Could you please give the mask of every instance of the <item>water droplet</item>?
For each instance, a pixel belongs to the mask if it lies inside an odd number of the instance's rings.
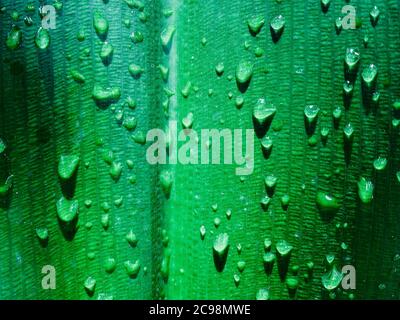
[[[119,162],[117,162],[113,161],[110,168],[109,173],[113,180],[117,182],[120,178],[122,173],[123,165]]]
[[[14,50],[19,48],[21,46],[22,42],[22,32],[18,26],[14,25],[13,25],[7,36],[6,41],[6,45],[10,50]]]
[[[290,196],[286,194],[281,197],[281,204],[282,208],[286,211],[288,208],[290,201]]]
[[[281,36],[284,30],[285,24],[285,18],[281,15],[279,15],[275,17],[270,21],[270,27],[272,35],[274,42],[277,42]]]
[[[265,98],[259,98],[253,110],[253,118],[257,125],[261,126],[262,127],[268,126],[272,121],[275,115],[277,110],[275,106],[270,102],[267,102]]]
[[[265,22],[264,18],[261,16],[255,16],[253,17],[249,18],[247,22],[250,33],[255,36],[256,35],[260,32]]]
[[[6,147],[6,145],[2,139],[0,137],[0,154],[1,154],[5,151]]]
[[[362,74],[363,83],[368,87],[371,87],[375,82],[377,78],[378,74],[378,68],[373,64],[371,64],[369,65],[363,69]]]
[[[317,192],[316,199],[316,203],[318,208],[320,212],[325,214],[332,215],[338,212],[340,206],[337,199],[334,197],[326,193],[321,192]]]
[[[35,44],[39,49],[44,50],[48,48],[50,43],[50,35],[47,29],[40,27],[37,32],[34,39],[35,43]]]
[[[267,159],[272,151],[273,143],[272,139],[268,136],[264,136],[261,140],[261,146],[263,153]]]
[[[123,126],[129,131],[131,131],[135,129],[137,125],[137,121],[135,117],[133,116],[128,117],[124,118],[123,122]]]
[[[262,197],[260,201],[261,206],[264,211],[266,211],[268,208],[271,201],[271,198],[267,195],[266,195]]]
[[[338,17],[335,21],[335,28],[338,35],[341,31],[343,26],[343,22],[341,17]]]
[[[164,82],[166,82],[168,80],[169,72],[169,68],[164,66],[164,65],[159,64],[161,65],[158,65],[158,67],[160,71],[161,76]]]
[[[238,274],[234,274],[234,282],[237,287],[240,283],[240,275]]]
[[[109,43],[107,42],[103,43],[103,44],[99,55],[104,64],[109,65],[107,64],[111,63],[112,58],[114,51],[114,47]]]
[[[264,180],[264,183],[268,193],[271,195],[272,195],[275,189],[278,179],[275,175],[271,174],[271,175],[266,176]]]
[[[71,178],[75,173],[79,165],[79,163],[80,159],[78,155],[61,155],[58,165],[58,173],[60,178],[64,180],[67,180]]]
[[[293,249],[293,248],[288,242],[284,240],[280,240],[276,245],[276,250],[280,257],[289,257]]]
[[[378,7],[376,6],[374,6],[369,13],[372,26],[376,26],[378,22],[380,14],[380,11]]]
[[[70,72],[72,79],[78,83],[82,84],[85,83],[86,79],[84,75],[78,71],[76,70],[71,70]]]
[[[233,210],[230,209],[226,210],[226,216],[228,220],[230,220],[232,215],[232,211]]]
[[[321,0],[321,8],[324,13],[326,13],[328,10],[330,6],[331,2],[331,0]]]
[[[160,179],[161,187],[166,197],[168,198],[170,195],[171,190],[173,182],[173,177],[171,172],[167,170],[163,170],[160,174]]]
[[[217,64],[215,68],[215,70],[218,76],[221,76],[224,72],[224,64],[221,62]]]
[[[136,44],[139,43],[143,42],[144,40],[144,38],[143,34],[139,31],[135,31],[131,33],[130,38],[132,42]]]
[[[242,260],[240,261],[238,261],[237,266],[238,271],[242,273],[244,270],[246,266],[246,262]]]
[[[49,238],[49,236],[48,229],[45,227],[39,227],[37,228],[36,229],[36,234],[40,242],[47,242]]]
[[[353,84],[348,80],[346,80],[343,85],[343,91],[345,95],[345,96],[350,97],[352,96],[354,88]]]
[[[375,169],[379,171],[384,170],[386,167],[387,163],[387,159],[383,157],[378,157],[378,158],[374,160],[373,164]]]
[[[229,237],[227,233],[223,233],[218,235],[214,241],[213,248],[213,255],[215,264],[218,271],[221,272],[223,269],[225,265],[228,253],[229,247]]]
[[[6,196],[11,189],[13,185],[13,175],[10,175],[6,180],[4,184],[2,185],[0,185],[0,197],[2,197]]]
[[[107,273],[111,274],[116,268],[116,260],[114,258],[110,257],[104,261],[104,268]]]
[[[256,295],[256,300],[269,300],[270,298],[269,294],[269,290],[267,289],[259,289]]]
[[[397,179],[400,184],[400,172],[399,170],[396,174]]]
[[[251,79],[251,78],[253,74],[253,63],[249,61],[241,61],[238,65],[236,69],[236,80],[238,84],[238,86],[243,85],[247,85]]]
[[[254,52],[256,57],[262,57],[264,53],[264,50],[260,47],[256,47]]]
[[[114,205],[117,207],[121,207],[123,203],[123,196],[122,196],[118,197],[118,198],[114,200]]]
[[[101,220],[101,224],[105,231],[106,230],[107,230],[109,226],[110,222],[110,219],[109,214],[102,214],[101,217],[100,222]]]
[[[338,123],[340,120],[342,116],[342,111],[341,107],[336,107],[333,111],[333,113],[332,114],[336,125],[337,124],[338,126]]]
[[[57,214],[60,221],[68,225],[72,224],[77,218],[78,216],[79,209],[79,205],[77,200],[69,200],[63,197],[61,197],[57,202],[56,204]]]
[[[138,240],[135,234],[132,229],[128,232],[128,233],[125,238],[126,238],[127,242],[129,243],[131,247],[136,247],[138,242]]]
[[[139,260],[137,260],[134,262],[132,262],[128,260],[129,261],[124,262],[124,265],[127,275],[132,278],[136,278],[140,270],[140,264]]]
[[[348,70],[348,71],[352,72],[356,70],[358,66],[360,59],[360,51],[356,48],[347,48],[345,56],[345,64]]]
[[[189,96],[192,85],[191,81],[187,81],[184,87],[182,88],[181,93],[184,98],[188,98],[188,96]]]
[[[108,20],[98,11],[94,13],[93,20],[93,24],[96,32],[98,36],[103,38],[104,37],[107,35],[109,29],[109,25]]]
[[[373,184],[371,181],[363,177],[362,176],[358,183],[358,194],[361,201],[365,204],[367,204],[371,202],[373,198],[374,185]]]
[[[204,225],[203,224],[200,228],[200,236],[202,240],[204,240],[206,233],[206,229]]]
[[[316,120],[317,120],[320,109],[318,106],[314,105],[307,105],[304,110],[304,115],[308,126],[315,124]]]
[[[217,228],[220,226],[221,220],[220,218],[216,217],[214,220],[214,226]]]
[[[112,87],[104,88],[97,84],[95,84],[93,89],[92,96],[92,97],[97,103],[107,105],[119,99],[121,95],[121,90],[117,87]]]
[[[337,288],[340,284],[343,278],[343,274],[339,271],[337,269],[334,265],[333,268],[328,272],[322,276],[322,283],[325,289],[328,289],[326,290],[331,291]]]
[[[88,277],[85,281],[84,283],[84,287],[86,291],[89,296],[92,296],[94,293],[96,285],[96,281],[93,277]]]
[[[186,117],[185,116],[182,120],[182,124],[183,128],[188,129],[189,129],[193,126],[194,116],[193,118],[193,113],[189,112]]]
[[[290,297],[294,297],[299,286],[299,280],[296,278],[292,277],[288,277],[285,282],[287,287],[288,291]]]
[[[132,63],[132,64],[129,65],[128,70],[132,77],[136,78],[136,79],[140,77],[144,71],[144,69],[138,65]]]
[[[266,252],[263,257],[263,261],[265,273],[266,272],[269,276],[272,272],[273,266],[276,260],[276,256],[274,253],[270,252]]]
[[[344,127],[343,131],[344,137],[345,148],[347,152],[351,150],[348,149],[351,147],[354,137],[354,129],[351,123],[349,123]]]
[[[169,25],[171,26],[166,27],[161,33],[161,41],[163,48],[165,51],[169,51],[169,50],[171,46],[172,40],[176,30],[175,26]]]

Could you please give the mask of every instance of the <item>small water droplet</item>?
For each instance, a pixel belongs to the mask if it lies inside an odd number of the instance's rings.
[[[96,281],[95,278],[91,277],[89,277],[85,280],[84,284],[84,288],[88,295],[91,296],[94,294],[95,289],[96,285]]]
[[[80,159],[78,155],[61,155],[58,165],[58,173],[60,178],[64,180],[67,180],[71,178],[75,173],[78,168]]]
[[[160,179],[161,187],[166,197],[169,198],[173,182],[173,177],[171,172],[167,170],[163,170],[160,174]]]
[[[136,78],[137,80],[143,74],[144,70],[142,67],[133,63],[129,65],[128,70],[132,77]]]
[[[360,56],[360,51],[356,48],[347,48],[345,56],[345,64],[348,69],[348,71],[352,72],[356,70],[357,68],[361,57]]]
[[[109,29],[109,25],[108,21],[100,12],[96,11],[94,14],[93,19],[93,25],[98,36],[102,38],[106,37],[107,34]]]
[[[269,276],[272,272],[273,267],[276,260],[276,256],[274,253],[270,252],[266,252],[263,257],[264,270]]]
[[[316,203],[319,210],[322,213],[330,215],[337,213],[340,207],[338,200],[330,194],[324,193],[320,191],[321,192],[317,192],[316,199]]]
[[[127,234],[125,238],[126,238],[127,241],[131,247],[136,247],[138,242],[137,236],[135,234],[131,228]]]
[[[200,228],[200,236],[202,240],[204,240],[206,233],[206,229],[204,225],[203,224]]]
[[[363,83],[368,87],[371,87],[375,82],[377,78],[378,74],[378,68],[373,64],[371,64],[369,65],[363,69],[362,74]]]
[[[259,289],[256,295],[256,300],[269,300],[270,298],[270,296],[269,291],[270,290],[262,288],[264,289]]]
[[[259,98],[253,110],[253,118],[257,125],[263,127],[269,126],[273,119],[275,115],[277,110],[275,106],[270,102],[269,101],[267,102],[265,98]]]
[[[107,273],[111,274],[116,268],[116,260],[114,258],[110,257],[104,261],[104,268]]]
[[[119,162],[117,162],[113,161],[110,168],[109,173],[112,179],[117,182],[120,178],[122,173],[123,165]]]
[[[282,15],[278,15],[271,19],[270,24],[270,28],[274,43],[275,42],[277,42],[280,38],[284,30],[285,24],[285,19]]]
[[[224,73],[224,64],[221,62],[217,64],[215,68],[216,73],[219,77],[220,76]]]
[[[136,278],[137,277],[140,270],[140,264],[139,260],[137,260],[134,262],[132,262],[128,260],[129,261],[124,262],[124,264],[125,270],[128,276],[132,278]]]
[[[78,201],[76,200],[69,200],[63,197],[62,197],[57,201],[56,205],[57,213],[59,220],[63,223],[67,225],[69,225],[73,224],[78,217],[79,207]]]
[[[108,65],[109,64],[111,63],[112,57],[114,52],[114,48],[110,43],[106,42],[104,42],[101,48],[100,53],[99,55],[104,64]]]
[[[161,41],[164,51],[169,51],[169,50],[171,46],[172,40],[176,30],[175,26],[171,25],[167,27],[161,32],[160,38],[161,36]]]
[[[253,74],[253,63],[249,61],[241,61],[238,65],[236,69],[236,80],[238,84],[239,87],[246,86],[247,86],[251,79]]]

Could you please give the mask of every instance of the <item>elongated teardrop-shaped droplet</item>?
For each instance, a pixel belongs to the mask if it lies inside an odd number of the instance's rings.
[[[93,20],[93,24],[96,32],[100,37],[104,37],[107,35],[109,28],[109,24],[107,19],[99,12],[95,12],[94,15]]]
[[[57,201],[56,208],[57,214],[60,221],[68,225],[72,223],[77,219],[79,210],[79,204],[77,200],[69,200],[63,197],[62,197]]]
[[[341,17],[338,17],[335,21],[335,25],[336,33],[339,34],[342,30],[343,26],[343,22]]]
[[[340,284],[343,278],[343,274],[339,271],[337,269],[334,265],[333,268],[328,272],[322,276],[322,283],[325,289],[328,289],[326,290],[331,291],[337,288]]]
[[[2,139],[0,137],[0,154],[1,154],[5,151],[6,147],[6,145]]]
[[[136,278],[140,270],[140,264],[139,260],[137,260],[134,262],[128,261],[124,262],[124,264],[125,270],[128,276],[132,278]]]
[[[172,187],[173,182],[173,178],[172,173],[168,170],[163,170],[160,174],[160,179],[161,187],[166,197],[169,197]]]
[[[169,50],[171,46],[172,40],[176,30],[175,26],[171,25],[167,27],[161,32],[161,42],[164,50]]]
[[[214,260],[216,267],[218,271],[222,271],[225,265],[228,253],[229,247],[229,237],[227,233],[223,233],[218,235],[214,241],[213,248],[213,252]]]
[[[380,14],[380,11],[378,7],[376,6],[374,6],[369,13],[372,26],[376,26],[378,22]]]
[[[358,194],[361,201],[365,204],[367,204],[371,202],[373,198],[374,185],[373,184],[371,181],[363,177],[362,177],[358,183]]]
[[[35,44],[39,49],[44,50],[48,48],[50,44],[50,34],[47,29],[40,27],[37,32],[34,39],[35,43]]]
[[[246,84],[250,81],[253,74],[253,63],[249,61],[241,61],[238,65],[236,69],[236,79],[237,83],[242,85]]]
[[[95,84],[93,89],[92,96],[92,97],[96,102],[104,104],[108,104],[114,101],[119,99],[121,95],[121,90],[117,87],[112,87],[104,88],[97,84]]]
[[[256,123],[261,126],[264,126],[271,123],[276,113],[276,108],[271,102],[267,102],[265,98],[259,98],[253,110],[253,118]]]
[[[345,59],[345,63],[349,71],[351,72],[356,70],[358,66],[360,59],[360,52],[358,49],[354,48],[349,48],[346,50]]]
[[[58,173],[61,179],[67,180],[71,178],[74,174],[78,168],[80,159],[78,155],[62,155],[60,158],[58,165]]]
[[[258,34],[261,30],[265,22],[264,18],[261,16],[255,16],[247,20],[248,27],[251,34],[254,35]]]
[[[371,87],[374,83],[375,82],[378,75],[378,68],[373,64],[371,64],[369,65],[363,69],[362,74],[363,83],[368,87]]]
[[[383,157],[378,157],[378,158],[374,160],[373,164],[375,169],[379,171],[384,170],[386,167],[387,163],[387,159]]]
[[[7,36],[6,41],[6,45],[10,50],[14,50],[19,48],[21,46],[22,42],[22,32],[18,26],[14,25],[13,25]]]
[[[85,83],[86,79],[84,75],[80,72],[76,70],[71,70],[70,72],[72,79],[76,82],[81,84]]]
[[[91,296],[94,294],[96,284],[96,280],[92,277],[88,277],[85,281],[84,283],[84,287],[88,295]]]
[[[6,180],[4,184],[0,184],[0,197],[2,197],[6,196],[11,189],[13,185],[13,175],[10,175]]]
[[[321,192],[317,192],[316,201],[317,206],[320,212],[322,213],[331,215],[337,213],[340,207],[338,200],[334,197],[326,193]]]

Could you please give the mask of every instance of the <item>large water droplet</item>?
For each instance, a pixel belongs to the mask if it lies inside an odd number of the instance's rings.
[[[6,41],[6,45],[9,49],[13,50],[17,49],[21,46],[22,42],[22,32],[18,26],[14,25],[13,25],[7,36]]]
[[[377,78],[378,74],[378,68],[373,64],[371,64],[369,65],[363,69],[362,74],[363,83],[368,87],[371,87],[375,82]]]
[[[238,65],[236,69],[236,80],[238,84],[239,87],[247,86],[250,81],[253,74],[253,63],[249,61],[241,61]]]
[[[59,220],[67,225],[71,225],[72,224],[77,220],[78,216],[79,209],[79,205],[77,200],[69,200],[63,197],[62,197],[57,201],[56,208],[56,209]]]
[[[280,38],[284,30],[285,24],[285,19],[282,15],[278,15],[271,19],[270,24],[270,28],[272,36],[274,42],[277,42]]]
[[[98,11],[94,13],[93,20],[93,24],[96,32],[98,36],[99,36],[102,38],[106,37],[107,34],[109,29],[109,25],[108,20]]]
[[[257,125],[262,126],[260,127],[268,126],[272,121],[276,113],[276,108],[271,102],[267,102],[265,98],[259,98],[253,110],[253,118]]]
[[[139,260],[137,260],[134,262],[128,261],[124,262],[124,264],[125,270],[128,276],[132,278],[136,278],[140,270],[140,264]]]
[[[47,29],[40,27],[37,32],[34,39],[35,43],[35,44],[39,49],[44,50],[48,48],[50,43],[50,35]]]
[[[80,159],[78,155],[61,155],[58,165],[58,173],[60,178],[66,180],[70,179],[74,174],[78,168]]]
[[[169,51],[169,50],[171,46],[172,40],[176,30],[175,26],[171,25],[167,27],[161,32],[160,38],[161,36],[161,41],[164,51]]]
[[[346,50],[345,59],[345,63],[349,71],[351,72],[356,70],[358,66],[360,59],[360,51],[356,48],[349,48]]]
[[[337,213],[340,207],[338,200],[334,197],[326,193],[321,192],[317,192],[316,199],[316,203],[318,208],[321,213],[331,215]]]
[[[373,164],[375,169],[379,171],[384,170],[386,167],[387,163],[387,159],[383,157],[378,157],[378,158],[374,160]]]
[[[322,283],[325,289],[331,291],[337,288],[340,284],[343,278],[343,274],[339,271],[337,269],[334,265],[333,268],[328,272],[322,276]]]

